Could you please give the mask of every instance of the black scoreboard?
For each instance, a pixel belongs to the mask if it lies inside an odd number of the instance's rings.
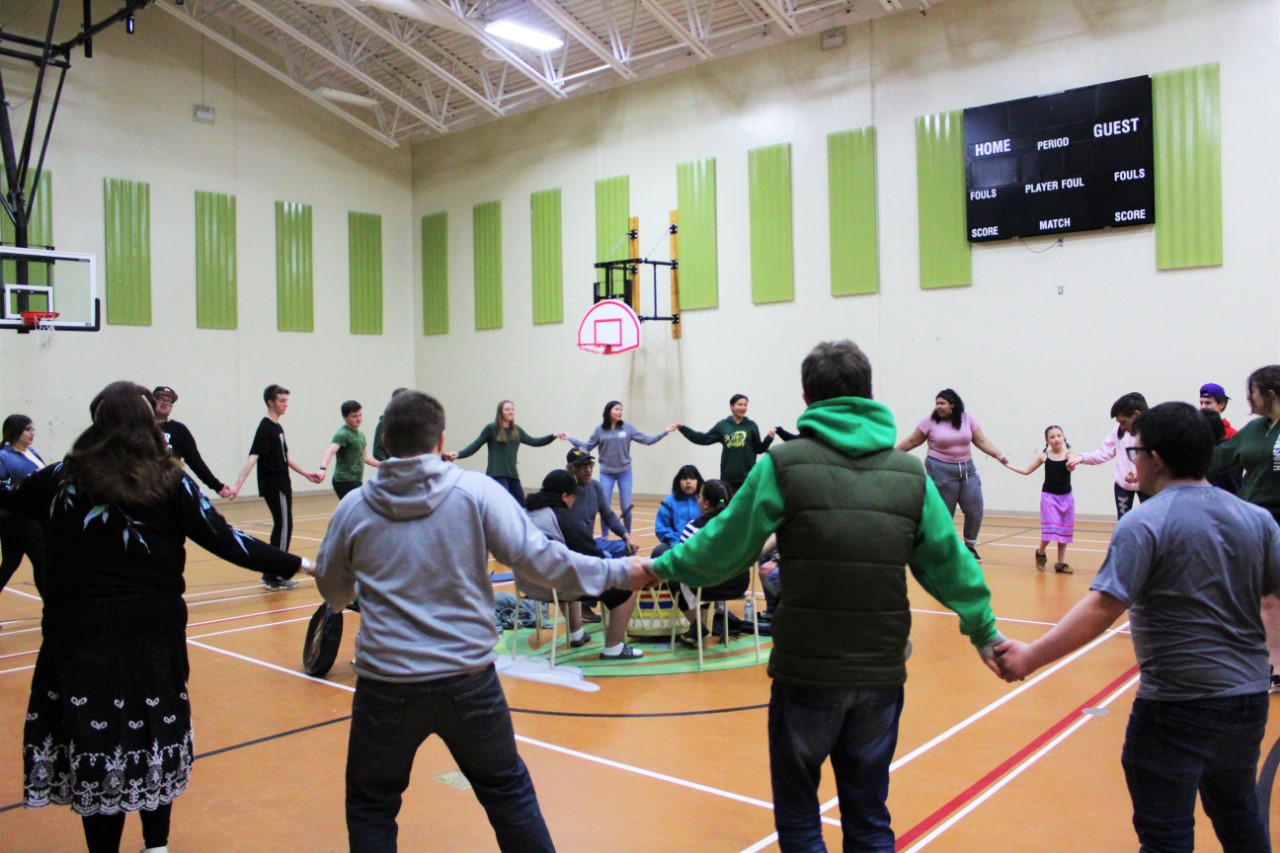
[[[1138,77],[964,110],[964,124],[968,241],[976,242],[1155,223],[1151,78]]]

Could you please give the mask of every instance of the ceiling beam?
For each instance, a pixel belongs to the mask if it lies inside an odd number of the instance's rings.
[[[351,114],[304,86],[262,58],[182,11],[178,7],[165,3],[156,3],[155,7],[173,15],[211,40],[253,65],[270,76],[290,87],[320,106],[368,134],[389,147],[394,148],[400,146],[397,140]]]
[[[553,0],[531,0],[531,4],[547,15],[550,19],[565,29],[567,33],[577,40],[585,47],[606,63],[622,78],[629,81],[637,79],[637,75],[615,55],[613,51],[599,41],[595,34],[581,24]]]
[[[466,32],[499,55],[511,66],[558,100],[564,100],[567,96],[557,84],[540,73],[498,39],[493,38],[479,25],[452,4],[443,0],[419,0],[429,5],[449,13]]]
[[[343,71],[355,77],[371,89],[377,92],[426,124],[441,133],[447,132],[446,126],[440,121],[415,104],[298,30],[293,25],[261,6],[254,0],[238,0],[240,5],[265,20],[300,44],[319,55]]]
[[[399,36],[375,21],[372,17],[356,8],[347,0],[333,0],[338,8],[355,20],[358,24],[370,30],[420,67],[443,80],[495,117],[500,118],[506,114],[501,108],[476,91],[472,87],[432,60],[405,44]]]
[[[706,61],[715,58],[713,53],[687,30],[661,6],[652,0],[638,0],[640,5],[673,36],[695,54]]]
[[[802,34],[802,30],[794,23],[793,16],[788,14],[784,9],[780,8],[774,0],[756,0],[770,19],[781,28],[784,33],[789,36],[798,36]]]

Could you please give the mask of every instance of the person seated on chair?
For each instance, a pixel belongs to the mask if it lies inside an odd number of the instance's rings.
[[[577,484],[572,514],[589,538],[594,536],[596,517],[600,517],[602,536],[594,539],[597,545],[608,557],[622,557],[637,553],[638,548],[635,540],[614,512],[600,482],[593,479],[595,460],[588,452],[575,448],[567,453],[567,470],[575,477]],[[589,608],[583,608],[584,622],[600,622],[600,616]],[[605,538],[610,530],[617,535],[618,539]]]
[[[780,563],[775,533],[770,535],[762,547],[762,553],[757,562],[758,577],[765,595],[766,605],[766,610],[756,615],[758,619],[764,621],[771,621],[773,613],[778,603],[781,587]]]
[[[683,465],[673,478],[671,494],[665,497],[658,510],[655,523],[655,532],[660,543],[652,550],[651,557],[655,558],[681,541],[681,535],[688,523],[698,517],[701,512],[698,499],[705,481],[694,465]]]
[[[577,481],[566,469],[556,469],[546,474],[540,490],[526,498],[526,507],[533,522],[549,539],[562,542],[574,552],[601,557],[605,556],[593,538],[583,530],[570,511],[576,501]],[[636,593],[623,589],[607,589],[599,597],[585,597],[568,604],[565,610],[568,620],[570,647],[578,648],[591,641],[582,626],[582,603],[593,604],[598,600],[608,608],[610,617],[605,635],[605,647],[599,658],[607,660],[634,660],[643,656],[643,652],[628,645],[625,640],[631,614],[636,604]],[[540,601],[548,601],[552,598],[549,589],[517,580],[518,587],[528,596]]]
[[[699,497],[700,515],[688,523],[681,535],[681,542],[687,541],[712,519],[726,508],[729,502],[729,488],[723,481],[714,479],[705,481]],[[711,633],[703,626],[700,614],[695,612],[694,604],[698,589],[681,584],[672,586],[672,591],[690,624],[689,630],[678,637],[679,641],[688,646],[696,648],[699,642],[699,631],[704,637]],[[704,608],[708,603],[742,597],[750,584],[750,572],[744,567],[742,572],[715,585],[701,588],[701,597]],[[726,611],[722,616],[720,633],[727,643],[730,632],[729,615]]]

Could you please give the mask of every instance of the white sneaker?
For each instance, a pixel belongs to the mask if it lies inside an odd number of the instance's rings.
[[[169,853],[169,849],[166,844],[165,846],[143,848],[140,853]]]

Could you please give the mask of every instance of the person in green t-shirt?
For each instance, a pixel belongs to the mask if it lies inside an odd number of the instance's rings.
[[[334,490],[340,500],[347,494],[360,486],[363,478],[363,465],[368,465],[377,468],[381,463],[368,452],[365,436],[359,431],[363,418],[362,404],[353,400],[349,400],[340,405],[344,423],[333,437],[331,443],[324,453],[318,470],[322,477],[327,473],[329,463],[336,456],[337,460],[332,482]]]

